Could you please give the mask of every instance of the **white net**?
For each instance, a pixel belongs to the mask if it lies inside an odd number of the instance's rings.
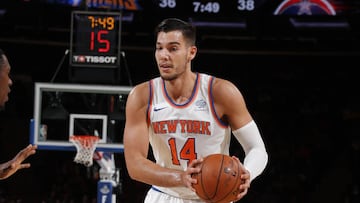
[[[96,147],[97,144],[99,140],[99,136],[78,135],[80,136],[72,136],[71,135],[70,140],[76,147],[77,151],[76,155],[74,159],[74,162],[88,166],[86,167],[92,166],[93,162],[93,157]]]

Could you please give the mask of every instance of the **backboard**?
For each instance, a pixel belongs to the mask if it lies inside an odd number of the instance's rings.
[[[95,151],[114,152],[118,153],[123,152],[123,131],[125,124],[125,105],[128,95],[132,88],[128,86],[87,85],[77,84],[35,83],[34,108],[34,117],[30,122],[30,143],[38,145],[38,150],[70,150],[74,151],[77,149],[69,139],[70,135],[88,135],[99,136],[100,140]]]

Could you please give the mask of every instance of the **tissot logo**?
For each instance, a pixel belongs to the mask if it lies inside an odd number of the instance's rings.
[[[117,60],[117,57],[115,56],[94,56],[78,55],[74,55],[73,58],[73,62],[78,63],[85,63],[102,64],[116,64]]]

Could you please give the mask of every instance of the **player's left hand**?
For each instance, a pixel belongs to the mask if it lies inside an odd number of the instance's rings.
[[[30,167],[30,163],[22,163],[23,161],[31,155],[35,154],[37,147],[36,145],[32,145],[30,144],[19,152],[13,159],[5,163],[0,165],[0,179],[4,179],[7,178],[12,175],[20,169],[28,168]]]
[[[241,181],[241,183],[239,187],[239,194],[237,196],[237,200],[233,202],[235,202],[241,199],[247,194],[248,190],[250,187],[250,175],[249,171],[245,168],[238,158],[234,156],[231,157],[235,159],[239,162],[240,169],[243,173],[240,175]]]

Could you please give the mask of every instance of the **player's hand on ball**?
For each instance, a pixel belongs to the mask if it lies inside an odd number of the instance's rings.
[[[233,156],[233,158],[239,161],[239,165],[241,169],[242,173],[240,177],[241,179],[241,183],[239,187],[239,191],[240,191],[238,195],[237,196],[238,199],[236,201],[240,200],[241,199],[247,194],[248,190],[250,187],[250,174],[249,172],[243,165],[237,157]]]
[[[195,191],[195,190],[192,186],[192,184],[196,184],[197,180],[198,179],[192,178],[192,174],[194,174],[199,173],[201,169],[200,166],[203,161],[203,158],[199,159],[196,159],[192,161],[191,162],[188,166],[184,173],[183,172],[182,181],[185,186],[189,188],[193,191]]]

